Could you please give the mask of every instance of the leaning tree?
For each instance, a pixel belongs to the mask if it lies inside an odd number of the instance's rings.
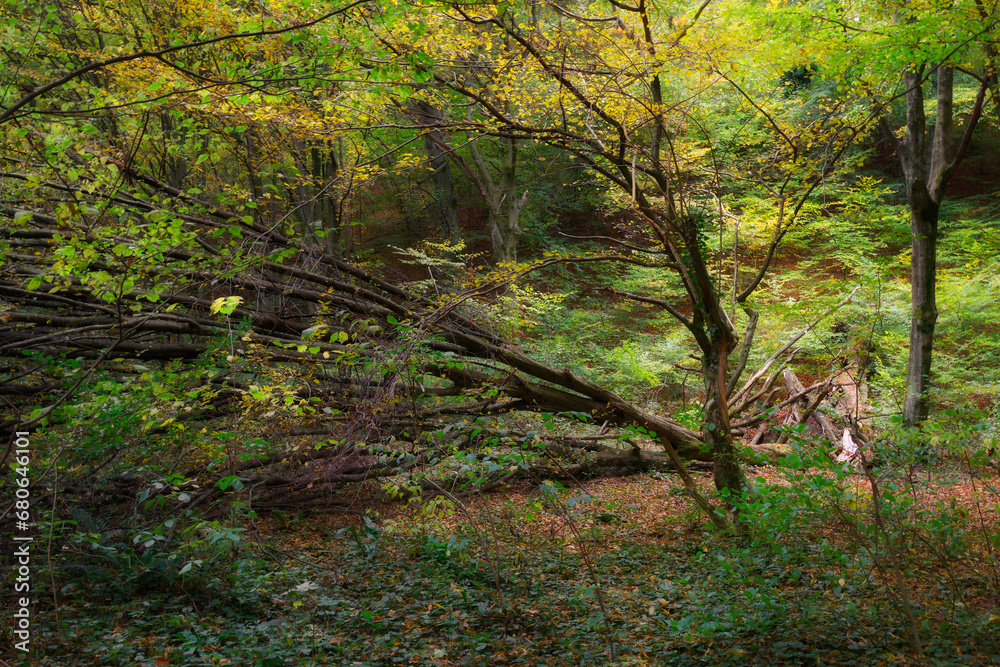
[[[600,260],[640,262],[674,274],[684,296],[676,300],[612,290],[617,296],[663,308],[690,332],[699,349],[704,389],[704,424],[698,437],[714,462],[716,485],[737,495],[748,489],[732,434],[732,417],[751,406],[749,386],[740,387],[758,316],[752,311],[739,355],[740,338],[728,312],[723,289],[713,272],[708,238],[721,222],[705,204],[704,190],[713,162],[700,158],[716,150],[712,135],[691,118],[699,99],[725,94],[742,102],[743,112],[775,137],[764,157],[753,166],[755,179],[772,195],[777,214],[772,238],[762,265],[748,283],[736,285],[732,300],[745,305],[770,268],[778,244],[788,231],[809,218],[801,213],[815,190],[830,174],[857,131],[840,120],[843,108],[834,104],[823,114],[797,125],[757,100],[757,90],[739,84],[735,66],[716,48],[699,51],[699,41],[689,36],[708,4],[680,16],[658,4],[644,0],[634,4],[615,3],[607,10],[593,6],[574,10],[558,5],[530,11],[505,4],[426,3],[421,9],[446,15],[449,20],[430,37],[403,31],[382,36],[396,54],[440,65],[427,67],[438,85],[454,91],[465,107],[471,103],[486,122],[454,124],[502,141],[542,141],[575,157],[618,191],[618,200],[648,231],[638,243],[612,241],[620,252]],[[473,73],[488,68],[490,85],[481,87]],[[667,448],[679,444],[664,433]],[[740,103],[726,110],[739,113]]]

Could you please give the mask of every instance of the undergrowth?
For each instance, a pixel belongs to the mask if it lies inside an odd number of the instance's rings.
[[[948,492],[984,469],[985,460],[968,460],[966,470],[940,468],[932,475],[884,458],[864,470],[830,465],[823,454],[800,442],[777,470],[787,483],[757,479],[758,493],[741,504],[744,521],[752,527],[748,540],[717,534],[694,512],[667,516],[652,531],[645,514],[684,491],[676,481],[665,479],[645,506],[625,505],[570,485],[548,483],[471,503],[460,513],[453,502],[410,503],[413,518],[367,516],[338,530],[320,516],[267,521],[261,537],[228,536],[210,541],[221,527],[203,523],[197,529],[205,542],[163,547],[105,535],[96,518],[80,516],[65,541],[91,544],[91,559],[67,548],[53,560],[59,612],[51,607],[52,590],[44,590],[40,649],[32,664],[143,665],[479,665],[487,663],[519,665],[845,665],[910,664],[913,653],[893,568],[900,568],[927,665],[987,665],[999,661],[996,562],[988,559],[1000,546],[997,535],[975,512],[996,512],[997,490],[980,478],[975,504],[948,502]],[[186,550],[202,554],[203,562],[183,573],[169,555]],[[923,492],[936,490],[933,501],[923,502]]]

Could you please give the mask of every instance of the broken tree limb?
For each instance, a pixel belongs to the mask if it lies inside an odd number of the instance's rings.
[[[830,392],[833,386],[831,377],[817,387],[817,393],[815,398],[805,406],[805,407],[800,413],[796,415],[794,425],[805,424],[814,413],[822,402]],[[804,397],[807,393],[793,373],[786,371],[786,382],[789,382],[789,373],[791,376],[791,381],[790,386],[799,390]],[[784,444],[788,439],[788,433],[786,432],[781,434],[777,441],[777,444]],[[823,415],[816,413],[817,418],[821,417],[828,424],[830,423]],[[799,412],[796,406],[797,400],[793,405],[793,414]],[[824,434],[826,434],[826,427],[824,426]]]
[[[808,403],[806,395],[806,389],[793,371],[786,369],[783,374],[787,392],[790,400],[789,406],[790,412],[790,422],[798,423],[802,423],[802,416],[800,408],[803,403]]]
[[[865,424],[872,411],[868,401],[868,388],[865,378],[865,370],[852,366],[843,369],[835,378],[834,383],[837,390],[837,399],[834,406],[835,412],[849,422],[862,437],[870,438],[870,427]]]
[[[752,389],[753,385],[765,374],[772,364],[824,319],[845,305],[851,302],[855,294],[861,289],[860,285],[853,289],[849,295],[832,307],[823,312],[808,324],[768,358],[758,371],[754,373],[751,377],[736,394],[730,397],[729,402],[731,407]]]
[[[778,378],[782,373],[786,367],[786,363],[782,363],[778,368],[765,382],[762,389],[753,395],[747,395],[736,407],[731,410],[731,415],[736,415],[741,413],[762,399],[763,405],[769,405],[780,390],[780,388],[774,386]],[[743,420],[738,422],[734,422],[733,426],[736,427],[743,425]]]
[[[823,383],[815,383],[790,396],[779,403],[773,406],[769,412],[773,412],[781,409],[803,399],[804,396],[821,385]],[[753,426],[768,419],[769,413],[761,413],[753,416],[748,417],[733,423],[734,428]],[[776,392],[780,391],[780,387],[776,387],[771,392]]]
[[[740,378],[745,370],[756,331],[757,324],[759,319],[759,312],[749,308],[744,308],[750,318],[745,332],[743,338],[740,357],[736,367],[733,371],[726,387],[726,395],[730,396],[738,383]],[[734,404],[730,402],[731,407]]]

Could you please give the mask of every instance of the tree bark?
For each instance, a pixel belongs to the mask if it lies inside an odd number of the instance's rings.
[[[440,111],[428,103],[422,101],[417,103],[417,111],[422,125],[427,127],[424,136],[424,143],[430,165],[433,171],[432,177],[435,193],[437,221],[444,226],[451,246],[458,246],[463,240],[459,223],[457,198],[455,194],[446,144],[440,126],[443,122]]]
[[[494,179],[490,169],[474,141],[470,146],[470,150],[478,175],[478,183],[489,208],[488,225],[495,258],[500,263],[517,261],[517,239],[520,232],[519,219],[521,210],[527,199],[527,190],[519,199],[517,195],[517,139],[506,137],[503,141],[505,148],[498,177]]]
[[[911,217],[912,257],[911,262],[911,332],[903,416],[905,425],[912,427],[924,420],[929,412],[928,389],[930,385],[933,338],[938,312],[936,304],[936,251],[939,211],[946,187],[956,167],[963,159],[981,115],[989,80],[984,79],[960,140],[954,136],[954,69],[943,62],[934,68],[937,78],[935,123],[928,138],[924,101],[925,64],[910,69],[904,75],[906,103],[906,134],[901,141],[890,131],[886,133],[894,143],[904,174]],[[883,131],[889,130],[887,122],[882,118]]]
[[[325,240],[319,243],[330,254],[342,259],[349,257],[351,248],[349,226],[343,224],[343,214],[337,182],[341,179],[340,160],[332,142],[328,141],[306,143],[300,139],[292,138],[293,153],[300,176],[295,183],[293,193],[297,206],[298,215],[305,227],[307,234],[325,233]]]
[[[933,339],[938,313],[936,302],[936,251],[939,205],[931,199],[923,182],[918,181],[909,187],[909,203],[911,214],[912,251],[911,266],[911,322],[907,376],[907,388],[904,405],[904,421],[909,426],[913,426],[926,419],[929,410],[927,392],[930,385]]]
[[[704,373],[710,402],[704,433],[705,443],[711,448],[714,464],[714,481],[717,489],[738,496],[749,489],[744,471],[741,464],[739,454],[734,444],[728,410],[726,389],[728,350],[727,341],[720,340],[716,335],[713,339],[713,348],[706,358],[712,360],[706,364]],[[727,497],[727,506],[734,507],[731,499]]]
[[[176,128],[171,117],[168,113],[160,113],[159,118],[163,134],[164,144],[163,148],[164,156],[162,167],[162,176],[172,187],[180,189],[190,171],[187,161],[179,151],[171,154],[171,147],[179,147],[185,144],[186,134],[185,127]]]

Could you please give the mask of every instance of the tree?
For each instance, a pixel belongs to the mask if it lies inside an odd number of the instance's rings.
[[[171,60],[169,90],[129,104],[139,112],[120,132],[143,147],[145,111],[167,104],[196,140],[170,148],[193,166],[177,188],[168,169],[155,177],[145,154],[119,155],[114,142],[86,127],[91,108],[74,112],[71,89],[57,85],[89,72],[115,73],[109,95],[135,94],[135,83],[115,66],[169,56],[176,52],[129,52],[85,65],[8,104],[4,119],[29,124],[36,135],[12,133],[9,145],[33,153],[10,178],[21,208],[5,207],[11,247],[45,249],[36,259],[16,252],[6,259],[11,277],[0,289],[18,304],[65,311],[56,321],[39,312],[14,315],[2,341],[4,354],[76,355],[90,366],[68,387],[50,375],[56,398],[26,388],[23,401],[42,401],[41,407],[8,418],[5,429],[72,418],[60,409],[90,377],[136,375],[146,382],[148,369],[109,366],[109,359],[174,360],[186,370],[157,375],[157,381],[205,400],[173,418],[176,422],[263,413],[276,406],[293,416],[315,415],[343,435],[331,456],[374,456],[374,448],[409,442],[420,461],[433,457],[433,438],[488,415],[512,411],[546,411],[595,424],[640,428],[657,439],[694,500],[719,527],[727,526],[686,472],[684,460],[713,460],[717,485],[733,507],[749,491],[731,418],[753,409],[780,373],[780,359],[795,341],[780,349],[740,387],[757,323],[753,308],[742,344],[726,307],[729,290],[708,242],[723,221],[694,184],[721,173],[706,156],[715,150],[714,138],[697,123],[694,102],[720,92],[766,136],[767,156],[742,163],[773,196],[774,232],[763,265],[733,294],[744,305],[768,272],[779,241],[812,210],[806,205],[853,135],[828,113],[794,133],[779,108],[767,109],[756,100],[757,90],[726,81],[712,61],[683,42],[701,14],[672,19],[657,4],[642,2],[607,15],[558,7],[524,16],[507,5],[452,6],[434,37],[404,14],[374,18],[369,6],[346,5],[336,12],[359,20],[320,26],[318,18],[298,27],[273,20],[267,30],[231,36],[243,46],[205,60],[216,70],[191,74]],[[503,186],[514,184],[515,151],[538,141],[604,178],[609,201],[629,211],[630,223],[646,230],[631,242],[607,238],[615,250],[594,256],[551,256],[532,266],[506,266],[506,274],[443,301],[431,300],[350,264],[295,223],[295,213],[353,172],[356,183],[385,170],[396,145],[349,168],[341,154],[327,161],[309,153],[338,139],[400,128],[383,122],[387,96],[400,108],[429,79],[476,110],[455,126],[509,150]],[[463,316],[458,305],[498,290],[522,273],[565,262],[634,264],[666,272],[678,287],[669,293],[639,294],[613,288],[616,297],[664,309],[689,333],[698,352],[704,391],[702,427],[697,431],[643,408],[578,373],[541,364],[501,337]],[[431,65],[471,38],[490,45],[491,58],[500,65],[485,81],[453,76]],[[331,485],[407,469],[404,455],[375,459],[350,474],[324,477]],[[333,43],[345,52],[360,24],[378,36],[340,62],[308,50]],[[276,495],[291,483],[286,476],[262,473],[260,488]],[[637,465],[650,465],[651,457],[636,448],[624,457]],[[427,135],[427,124],[407,125],[411,143]],[[230,475],[248,451],[227,449]],[[184,386],[207,368],[215,379],[192,388]],[[208,48],[223,38],[190,43],[189,48]],[[72,119],[53,132],[51,116]],[[673,20],[686,27],[658,35]],[[743,427],[767,417],[740,416]],[[621,461],[623,456],[608,448],[605,460]],[[289,60],[262,58],[276,49]],[[344,77],[332,92],[327,76]],[[16,113],[35,100],[39,111]],[[487,487],[506,475],[481,480]]]
[[[772,48],[779,52],[793,50],[819,63],[819,76],[836,84],[845,101],[853,95],[858,102],[846,118],[860,129],[877,122],[884,137],[893,145],[902,168],[911,228],[911,322],[906,386],[903,413],[905,423],[913,427],[928,416],[934,330],[937,321],[936,284],[939,211],[949,183],[971,146],[995,72],[992,42],[998,21],[994,10],[975,0],[941,6],[906,3],[889,11],[879,6],[851,7],[832,2],[820,9],[811,5],[789,6],[778,11],[766,21],[775,27]],[[955,72],[976,90],[965,112],[956,111]],[[905,122],[900,139],[893,121],[897,100],[903,99]]]
[[[458,216],[458,203],[455,195],[450,167],[449,148],[443,136],[442,127],[445,123],[439,110],[425,100],[416,100],[413,113],[416,117],[418,127],[424,127],[424,143],[430,165],[435,194],[437,217],[447,232],[450,245],[457,247],[463,242]]]
[[[130,53],[126,39],[119,55],[81,65],[5,103],[5,153],[18,156],[18,170],[3,174],[13,206],[2,207],[8,248],[38,248],[38,256],[5,253],[1,293],[22,309],[10,315],[1,337],[3,354],[15,358],[15,370],[45,374],[50,383],[13,388],[20,400],[8,404],[2,432],[70,422],[109,378],[123,379],[144,421],[159,410],[157,397],[187,397],[172,403],[172,412],[187,402],[188,415],[145,430],[241,413],[243,397],[292,410],[297,415],[313,414],[316,398],[334,415],[346,407],[357,430],[345,430],[344,446],[330,449],[338,457],[358,450],[353,438],[417,439],[446,427],[449,416],[521,410],[585,413],[611,424],[639,424],[659,436],[693,496],[713,520],[724,526],[685,471],[681,457],[700,457],[693,431],[640,409],[589,380],[536,363],[487,330],[461,316],[451,303],[444,308],[349,264],[310,243],[270,194],[290,191],[279,184],[282,170],[295,167],[295,157],[267,144],[267,169],[260,170],[257,162],[219,164],[233,174],[227,184],[221,172],[184,191],[194,177],[166,168],[164,176],[176,175],[175,185],[151,175],[140,151],[122,156],[113,142],[87,124],[93,114],[106,114],[108,107],[78,109],[73,83],[90,71],[110,75],[109,96],[135,91],[135,80],[115,70],[128,62],[160,61],[173,53],[244,39],[266,50],[269,38],[305,30],[322,19],[299,26],[271,22],[272,28]],[[273,91],[291,83],[272,69],[263,74],[239,70],[247,54],[238,52],[207,59],[217,71],[188,74],[184,63],[167,62],[175,76],[165,94],[147,89],[127,106],[140,112],[125,129],[142,146],[147,106],[172,103],[184,126],[204,137],[211,135],[194,121],[240,113],[253,118],[255,148],[282,135],[296,145],[288,124],[311,122],[306,104],[291,114],[275,113]],[[224,379],[230,373],[217,366],[234,363],[249,375],[283,374],[273,364],[301,362],[312,399],[289,387],[278,392]],[[224,140],[232,131],[186,147],[202,153],[188,160],[197,171],[226,158]],[[536,381],[506,373],[474,373],[463,366],[471,358],[504,364]],[[60,360],[71,354],[83,368],[69,379],[58,371]],[[227,448],[229,475],[237,474],[243,450]],[[268,475],[261,489],[287,488],[288,478]],[[281,298],[283,308],[254,307],[252,298]],[[387,463],[379,458],[378,469],[395,474],[406,457]],[[41,366],[21,368],[23,351],[44,360]],[[256,187],[260,197],[234,196],[242,183]],[[453,402],[445,412],[427,399],[444,396]],[[207,367],[217,380],[190,385]],[[190,88],[205,80],[209,92],[191,97]],[[171,366],[159,373],[142,364],[171,361]],[[212,482],[199,502],[208,501],[221,488]],[[311,68],[295,82],[310,82],[319,68]],[[321,321],[313,328],[301,321],[314,313]],[[437,378],[448,387],[426,387],[427,377]],[[326,482],[347,483],[354,477],[333,475]],[[640,465],[649,460],[636,451],[631,458]],[[304,140],[297,161],[306,168]],[[108,365],[112,359],[131,360],[127,366]],[[37,311],[60,309],[56,319]],[[249,86],[267,90],[242,93]],[[348,13],[354,4],[333,13]]]
[[[886,135],[892,139],[903,170],[911,222],[912,246],[911,269],[911,294],[912,302],[906,394],[903,413],[906,425],[913,426],[927,418],[934,332],[938,314],[936,299],[936,278],[939,211],[949,182],[966,153],[981,116],[988,86],[985,79],[980,87],[959,139],[954,136],[954,69],[951,64],[941,62],[935,65],[915,64],[903,74],[906,104],[906,127],[904,139],[898,140],[884,117],[880,118]],[[925,109],[925,76],[936,73],[935,122],[928,133]]]
[[[502,161],[496,182],[493,177],[493,170],[488,166],[475,141],[470,144],[470,150],[478,177],[476,182],[480,187],[489,208],[488,226],[496,260],[501,263],[515,262],[517,258],[517,240],[520,233],[519,217],[528,197],[527,189],[520,196],[517,190],[518,158],[518,138],[508,137],[502,140],[503,150]]]
[[[713,259],[706,240],[717,226],[688,186],[699,178],[699,152],[705,152],[689,119],[691,100],[719,90],[710,60],[683,39],[694,28],[706,5],[687,16],[676,16],[658,3],[641,0],[633,5],[615,2],[608,13],[595,6],[574,9],[554,4],[542,15],[504,3],[445,4],[463,23],[422,39],[406,34],[383,37],[396,40],[393,51],[402,54],[422,53],[446,62],[454,62],[452,43],[467,52],[481,42],[494,66],[488,85],[481,86],[471,77],[450,76],[435,70],[436,81],[466,98],[489,121],[469,128],[515,146],[517,141],[542,141],[574,156],[617,189],[616,201],[632,209],[634,217],[648,228],[646,246],[618,244],[625,253],[637,253],[648,264],[674,273],[685,297],[675,304],[663,298],[615,291],[620,297],[662,307],[690,332],[699,350],[705,396],[702,441],[714,460],[717,486],[736,497],[748,490],[731,430],[729,410],[736,405],[737,387],[753,337],[752,326],[745,335],[743,353],[734,369],[728,364],[740,341],[711,268]],[[854,134],[847,128],[830,123],[833,113],[790,135],[744,89],[740,92],[751,101],[750,115],[768,118],[781,140],[779,148],[760,173],[774,182],[779,217],[767,259],[756,276],[735,295],[743,304],[760,284],[778,244]]]

